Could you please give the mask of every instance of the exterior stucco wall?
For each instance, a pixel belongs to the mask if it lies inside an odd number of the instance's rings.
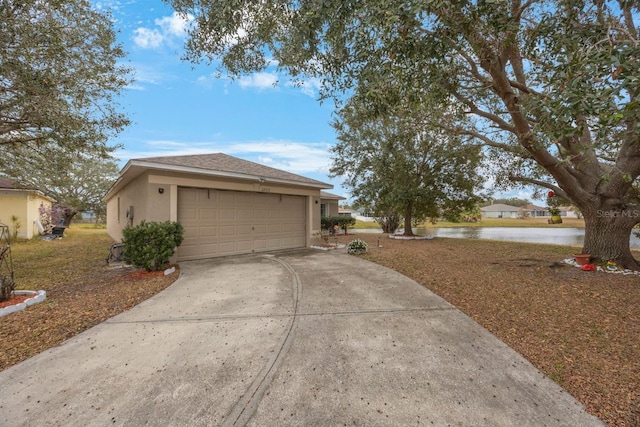
[[[518,216],[518,212],[514,211],[482,211],[481,216],[483,218],[517,218]]]
[[[114,240],[119,241],[122,239],[122,231],[125,227],[138,225],[142,220],[151,221],[161,221],[168,220],[168,218],[162,219],[162,212],[169,210],[168,202],[169,198],[165,198],[167,206],[164,209],[161,205],[162,201],[158,201],[151,192],[155,189],[157,195],[157,187],[148,183],[148,174],[142,174],[133,180],[111,197],[107,202],[107,232]],[[152,214],[148,214],[151,210],[149,204],[150,198],[153,202],[151,206],[156,210]]]
[[[324,199],[323,198],[321,203],[326,205],[327,212],[327,216],[332,217],[340,216],[339,215],[339,205],[338,200]]]
[[[18,237],[30,239],[39,234],[35,221],[40,217],[39,209],[41,203],[50,208],[52,202],[48,199],[30,191],[0,190],[0,222],[9,226],[12,237],[14,232],[14,223],[11,221],[13,216],[17,217],[17,222],[21,225],[18,229]]]

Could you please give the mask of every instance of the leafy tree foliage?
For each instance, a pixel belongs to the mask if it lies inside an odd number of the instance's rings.
[[[414,220],[423,220],[428,217],[434,220],[442,216],[457,218],[462,211],[472,208],[478,202],[474,193],[479,190],[481,183],[476,171],[481,157],[478,145],[463,144],[459,138],[452,137],[432,126],[431,118],[417,107],[412,111],[407,109],[402,116],[375,117],[367,118],[368,109],[354,98],[340,112],[333,125],[337,132],[339,143],[332,148],[332,175],[343,177],[345,185],[349,187],[356,203],[369,206],[376,216],[383,217],[398,216],[404,218],[404,235],[411,235]]]
[[[128,69],[116,63],[124,54],[121,47],[115,44],[115,35],[110,17],[93,10],[87,0],[57,1],[23,0],[0,0],[0,145],[28,143],[48,143],[52,141],[61,146],[81,148],[103,148],[109,137],[123,129],[129,122],[125,116],[117,111],[118,106],[114,98],[129,82]]]
[[[260,69],[275,62],[295,76],[321,77],[325,95],[348,93],[369,103],[382,118],[398,103],[398,97],[409,98],[413,105],[432,100],[461,107],[472,120],[442,124],[450,134],[470,136],[490,147],[494,165],[498,165],[498,180],[503,186],[535,184],[573,202],[584,216],[586,226],[584,250],[597,260],[614,260],[628,267],[640,269],[629,249],[629,238],[632,227],[640,222],[640,194],[638,184],[640,173],[640,111],[638,97],[640,74],[637,3],[626,1],[552,0],[470,1],[454,2],[443,0],[302,1],[239,2],[232,0],[170,0],[179,12],[193,14],[197,21],[187,45],[190,60],[220,60],[220,66],[234,75]],[[404,83],[405,92],[388,91],[388,82]]]
[[[0,173],[22,187],[39,189],[56,200],[58,210],[63,215],[65,227],[69,225],[73,217],[80,212],[87,211],[92,211],[97,215],[103,214],[106,208],[102,198],[118,177],[119,168],[114,158],[99,153],[79,152],[70,148],[60,148],[55,144],[51,143],[37,146],[30,144],[21,144],[13,146],[5,145],[0,145]]]

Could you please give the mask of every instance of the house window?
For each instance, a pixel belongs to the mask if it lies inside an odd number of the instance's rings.
[[[321,217],[325,217],[328,216],[328,208],[327,204],[321,204]]]

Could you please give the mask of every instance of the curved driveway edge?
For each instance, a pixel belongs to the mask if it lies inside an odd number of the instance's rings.
[[[143,425],[184,426],[243,425],[261,426],[346,425],[603,426],[599,420],[585,412],[575,399],[502,342],[451,305],[403,275],[344,253],[303,251],[188,262],[181,264],[182,277],[160,294],[56,347],[0,373],[0,426],[120,426]]]

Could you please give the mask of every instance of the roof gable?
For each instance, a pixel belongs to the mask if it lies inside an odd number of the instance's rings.
[[[215,171],[261,178],[294,182],[326,188],[331,188],[331,185],[309,178],[284,171],[274,168],[220,153],[214,153],[212,154],[156,157],[137,159],[133,159],[129,162],[136,163],[143,163],[147,165],[153,164],[193,169],[210,172]]]
[[[481,211],[495,212],[514,211],[518,211],[521,209],[519,208],[514,206],[503,204],[494,204],[481,208]]]
[[[109,200],[121,188],[127,185],[133,179],[146,171],[156,171],[168,173],[179,173],[256,182],[277,184],[318,189],[331,189],[333,185],[292,173],[220,153],[197,155],[170,156],[130,159],[121,171],[119,177],[106,194],[103,200]]]
[[[321,191],[321,199],[334,200],[346,200],[346,198],[342,196],[333,194],[325,191]]]

